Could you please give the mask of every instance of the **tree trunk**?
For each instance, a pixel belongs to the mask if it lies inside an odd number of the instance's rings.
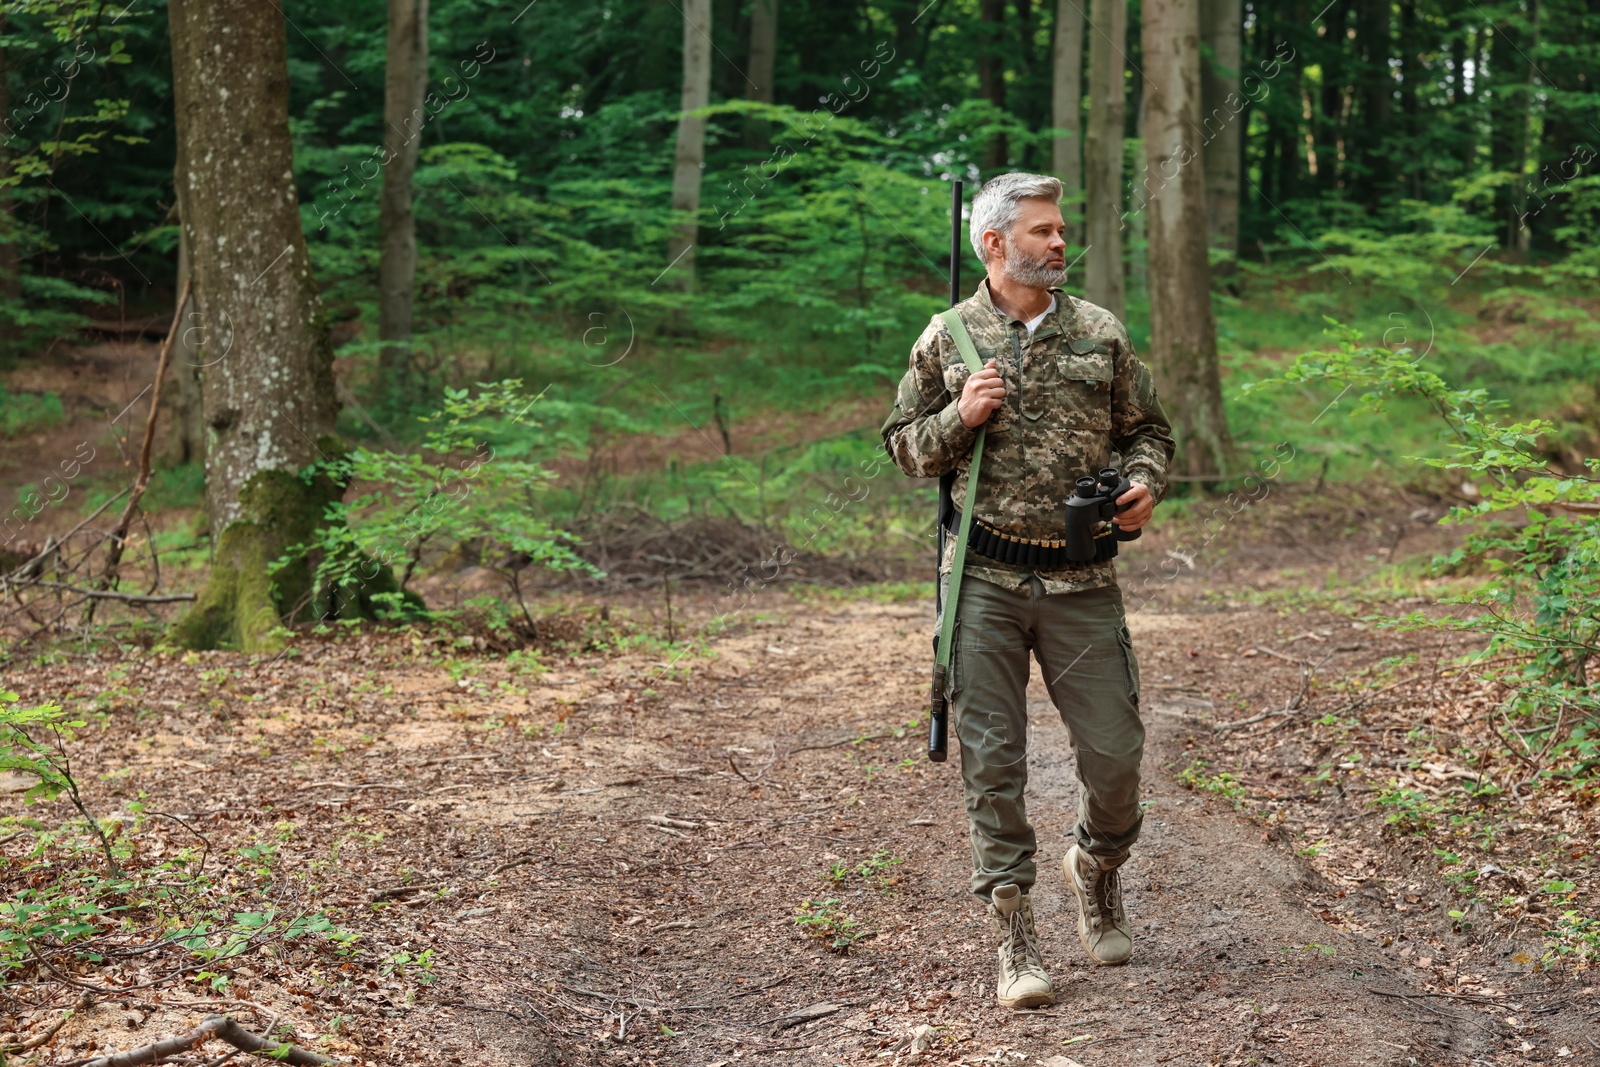
[[[330,339],[312,273],[298,209],[288,119],[288,78],[284,15],[275,4],[216,4],[208,0],[169,0],[177,142],[182,169],[177,185],[181,224],[189,243],[202,351],[204,416],[207,428],[206,495],[212,539],[212,569],[195,607],[176,624],[174,637],[185,647],[236,647],[248,653],[281,649],[280,615],[309,595],[309,562],[268,578],[266,564],[314,529],[337,489],[325,481],[307,486],[296,473],[340,445],[331,434],[337,412]]]
[[[178,436],[178,463],[204,462],[205,448],[202,386],[200,368],[202,360],[197,342],[200,332],[196,328],[199,319],[194,315],[195,302],[191,294],[177,316],[178,326],[173,342],[170,360],[178,397],[176,416]],[[186,283],[192,283],[191,257],[187,235],[180,218],[177,272],[177,289],[180,296],[184,293]]]
[[[1085,298],[1124,319],[1126,313],[1122,229],[1123,134],[1125,122],[1125,76],[1121,44],[1126,32],[1126,0],[1092,0],[1090,23],[1095,28],[1090,37],[1089,112],[1085,144],[1085,213],[1086,217]]]
[[[1400,91],[1402,119],[1398,134],[1405,144],[1414,143],[1421,133],[1418,121],[1419,112],[1418,87],[1428,73],[1421,55],[1424,45],[1418,35],[1417,0],[1399,0],[1399,53],[1401,82]],[[1425,161],[1414,161],[1406,168],[1409,173],[1406,195],[1414,199],[1422,199],[1422,178],[1424,166],[1436,179],[1440,177],[1432,159]]]
[[[1465,68],[1467,56],[1467,32],[1465,28],[1466,11],[1459,11],[1452,16],[1449,43],[1451,75],[1449,82],[1450,87],[1447,97],[1448,103],[1453,107],[1459,109],[1466,99],[1465,88]]]
[[[980,0],[980,20],[977,65],[981,97],[1003,112],[1006,102],[1002,34],[1004,7],[1004,0]],[[1006,167],[1008,156],[1007,140],[1004,133],[996,133],[990,139],[984,158],[984,179],[999,173]]]
[[[1238,254],[1240,179],[1243,130],[1248,118],[1238,94],[1242,56],[1242,19],[1241,0],[1202,0],[1202,34],[1211,51],[1211,59],[1202,61],[1201,78],[1204,144],[1203,151],[1208,238],[1211,246],[1227,253],[1226,265],[1218,269],[1230,274]]]
[[[1226,471],[1231,447],[1221,394],[1207,252],[1203,158],[1193,132],[1199,127],[1199,0],[1146,0],[1143,6],[1142,49],[1146,77],[1145,138],[1150,195],[1149,241],[1151,352],[1158,382],[1174,428],[1180,472],[1190,476],[1216,475]]]
[[[1464,106],[1462,112],[1465,129],[1462,138],[1462,175],[1471,175],[1477,166],[1481,125],[1476,102],[1482,99],[1482,87],[1484,83],[1484,61],[1486,57],[1486,30],[1480,28],[1475,30],[1463,30],[1467,38],[1466,54],[1470,59],[1472,74],[1469,88],[1463,74],[1462,89]]]
[[[6,310],[11,316],[21,313],[21,248],[19,242],[19,228],[16,222],[12,187],[8,184],[0,184],[0,296],[13,306]],[[9,62],[4,50],[0,48],[0,118],[9,118]],[[0,143],[0,179],[9,177],[12,171],[12,152],[8,146]],[[6,19],[0,13],[0,33],[4,32]]]
[[[697,237],[706,128],[706,119],[691,117],[688,113],[707,106],[710,101],[710,62],[711,0],[682,0],[684,19],[683,50],[683,78],[680,108],[683,113],[678,125],[671,207],[676,219],[668,250],[668,262],[673,284],[686,292],[694,289],[694,247]]]
[[[411,381],[410,343],[417,253],[412,188],[424,118],[423,101],[426,91],[428,44],[428,0],[389,0],[385,81],[383,178],[380,204],[379,325],[379,382],[388,399],[397,401],[407,395]]]
[[[1084,14],[1078,0],[1058,0],[1054,39],[1052,126],[1068,133],[1053,139],[1053,172],[1063,183],[1068,198],[1076,198],[1082,190],[1081,144],[1081,95],[1083,54]],[[1069,218],[1069,234],[1075,227],[1074,241],[1083,241],[1081,221],[1075,225]],[[1076,204],[1069,211],[1082,217],[1082,204]]]
[[[1337,0],[1326,11],[1322,18],[1326,31],[1321,47],[1321,77],[1320,108],[1312,123],[1313,146],[1308,144],[1308,165],[1314,151],[1317,163],[1313,185],[1323,192],[1343,187],[1344,172],[1342,156],[1344,148],[1345,80],[1350,66],[1347,50],[1348,0]]]
[[[1144,142],[1147,126],[1145,104],[1147,97],[1143,77],[1136,82],[1140,87],[1134,106],[1134,136],[1132,145],[1124,145],[1124,155],[1132,157],[1131,169],[1136,176],[1136,183],[1130,194],[1127,212],[1128,224],[1125,238],[1124,263],[1127,298],[1137,306],[1148,307],[1149,297],[1148,274],[1148,241],[1149,195],[1142,179],[1137,177],[1145,168],[1140,166],[1140,158],[1145,155]]]
[[[748,99],[769,104],[774,101],[774,84],[778,0],[753,0],[751,18],[748,78],[753,85]],[[744,134],[746,147],[763,151],[770,148],[770,124],[764,119],[750,118],[745,123]]]
[[[1525,64],[1522,94],[1516,112],[1512,166],[1516,178],[1511,187],[1512,204],[1506,246],[1520,257],[1525,257],[1530,250],[1532,231],[1526,218],[1529,184],[1527,172],[1536,87],[1537,68],[1531,57],[1539,47],[1541,0],[1529,0],[1530,31],[1524,57]]]
[[[1360,160],[1352,183],[1355,198],[1373,213],[1394,194],[1397,168],[1389,150],[1394,79],[1390,64],[1393,45],[1391,0],[1363,0],[1358,7],[1357,44],[1359,51],[1357,84],[1354,88],[1359,106],[1356,121],[1350,123],[1347,134],[1350,142],[1347,155]]]

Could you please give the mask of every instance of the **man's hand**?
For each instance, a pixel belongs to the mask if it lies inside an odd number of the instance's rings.
[[[1128,506],[1114,515],[1111,521],[1122,530],[1130,532],[1138,530],[1148,523],[1153,514],[1154,500],[1147,486],[1138,482],[1132,482],[1129,490],[1117,498],[1116,502],[1119,507]]]
[[[983,369],[969,376],[958,401],[958,414],[964,426],[974,430],[987,421],[991,414],[1003,404],[1006,390],[994,360],[989,360]]]

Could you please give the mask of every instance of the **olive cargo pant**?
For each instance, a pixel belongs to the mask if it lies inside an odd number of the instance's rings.
[[[1013,882],[1027,891],[1035,881],[1036,836],[1025,812],[1027,713],[1025,693],[1030,675],[1029,651],[1038,659],[1051,698],[1068,730],[1082,789],[1074,836],[1086,853],[1124,861],[1140,830],[1139,790],[1144,731],[1138,708],[1138,664],[1131,645],[1120,590],[1116,585],[1067,594],[1046,595],[1036,577],[1027,591],[1015,592],[970,576],[963,579],[957,610],[949,684],[952,719],[959,744],[973,860],[972,892],[986,903],[995,887]]]

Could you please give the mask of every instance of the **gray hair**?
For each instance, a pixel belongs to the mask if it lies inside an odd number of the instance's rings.
[[[1062,182],[1051,176],[1019,172],[1013,172],[996,176],[985,183],[973,199],[969,223],[969,240],[980,262],[987,262],[981,234],[992,229],[1008,237],[1021,214],[1019,200],[1028,197],[1042,197],[1059,204],[1064,192]]]

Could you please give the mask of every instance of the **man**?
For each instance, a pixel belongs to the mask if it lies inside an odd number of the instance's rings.
[[[1124,327],[1111,312],[1065,293],[1065,226],[1059,208],[1062,184],[1052,177],[1011,172],[988,181],[973,200],[969,225],[971,243],[988,275],[957,310],[985,366],[971,374],[944,322],[936,316],[916,342],[892,412],[882,429],[885,448],[907,476],[934,477],[955,469],[954,496],[959,512],[968,491],[966,476],[978,427],[988,428],[972,515],[991,529],[1014,538],[1054,540],[1065,537],[1065,505],[1077,478],[1117,464],[1133,486],[1117,500],[1116,524],[1126,532],[1144,527],[1163,491],[1174,444],[1147,367],[1135,356]],[[1117,873],[1140,831],[1139,770],[1144,734],[1138,708],[1138,671],[1112,561],[1033,568],[984,558],[970,544],[957,604],[947,694],[959,744],[974,870],[971,889],[988,910],[999,948],[998,1001],[1009,1008],[1054,1004],[1054,991],[1039,954],[1028,893],[1035,881],[1036,836],[1026,816],[1026,690],[1032,651],[1069,733],[1082,788],[1078,818],[1064,863],[1066,877],[1079,903],[1079,937],[1093,962],[1114,965],[1130,958],[1132,940]],[[948,583],[956,537],[947,537],[940,579]]]

